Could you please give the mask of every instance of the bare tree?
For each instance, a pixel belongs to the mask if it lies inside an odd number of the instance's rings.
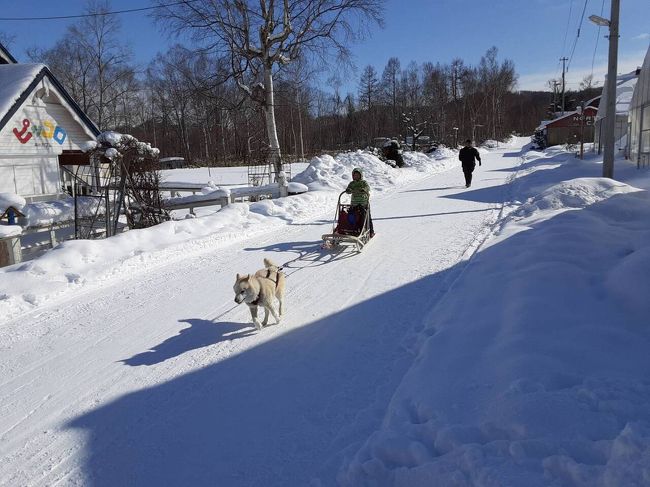
[[[13,43],[15,39],[15,35],[11,35],[5,32],[0,31],[0,44],[4,45],[6,48],[10,47]]]
[[[129,65],[131,54],[124,44],[120,42],[120,21],[115,15],[104,15],[111,10],[108,0],[88,0],[85,11],[90,14],[100,14],[86,17],[69,27],[61,40],[52,48],[48,50],[30,49],[29,54],[31,59],[47,63],[85,111],[97,124],[100,129],[112,127],[119,123],[119,112],[114,108],[126,94],[135,90],[137,85],[133,67]]]
[[[72,26],[69,31],[71,36],[80,46],[85,53],[94,75],[93,83],[96,94],[94,98],[97,125],[101,130],[106,126],[107,108],[125,93],[132,89],[132,85],[123,82],[133,78],[131,69],[127,68],[126,64],[131,56],[129,50],[118,40],[121,27],[118,17],[113,15],[104,15],[112,9],[109,0],[89,0],[86,9],[87,13],[100,14],[82,18],[81,22]]]
[[[423,73],[423,95],[427,109],[431,115],[431,128],[435,129],[434,136],[437,132],[437,139],[440,139],[440,134],[444,133],[446,129],[447,111],[447,105],[450,100],[450,97],[446,75],[446,70],[439,64],[425,63],[422,67]]]
[[[466,68],[465,68],[463,60],[459,58],[455,58],[452,62],[449,68],[449,77],[450,91],[451,97],[454,101],[458,101],[462,95],[461,83],[461,79]]]
[[[164,56],[159,54],[147,71],[149,85],[153,88],[156,95],[156,100],[160,105],[164,105],[173,123],[172,127],[175,132],[180,143],[183,156],[188,162],[192,162],[192,153],[190,147],[188,135],[188,129],[191,113],[192,90],[190,85],[187,81],[187,71],[189,70],[190,58],[186,50],[180,46],[174,46],[168,50]]]
[[[220,52],[231,59],[232,73],[241,89],[263,106],[270,151],[269,156],[277,174],[282,170],[281,154],[275,117],[274,84],[274,75],[279,68],[290,63],[301,55],[327,52],[332,48],[340,55],[347,55],[347,46],[369,22],[381,23],[382,0],[282,0],[208,0],[201,2],[184,1],[172,6],[165,0],[155,0],[162,7],[156,11],[157,18],[178,34],[188,32],[208,50]]]
[[[382,74],[382,90],[387,102],[391,105],[391,115],[392,131],[397,130],[398,123],[397,118],[397,107],[399,84],[399,77],[401,72],[401,68],[399,59],[395,57],[390,57]]]
[[[368,64],[363,71],[359,83],[359,92],[358,90],[359,103],[361,108],[370,110],[378,102],[379,94],[379,84],[376,71],[374,67]]]
[[[484,97],[484,105],[489,108],[485,111],[485,122],[487,122],[487,129],[491,136],[496,139],[501,126],[501,103],[505,93],[511,91],[516,83],[516,77],[514,68],[514,64],[510,60],[506,60],[499,64],[497,60],[498,49],[492,46],[481,59],[477,73],[479,78],[480,86],[480,90]]]

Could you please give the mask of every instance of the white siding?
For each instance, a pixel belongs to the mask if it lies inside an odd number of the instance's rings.
[[[47,157],[41,156],[29,156],[25,157],[15,157],[11,159],[6,159],[0,158],[0,192],[10,192],[18,194],[25,197],[45,195],[54,195],[58,194],[60,190],[59,171],[58,160],[56,156]]]

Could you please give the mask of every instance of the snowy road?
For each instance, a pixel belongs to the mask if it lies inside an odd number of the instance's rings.
[[[0,364],[0,485],[72,485],[97,486],[199,485],[334,485],[340,466],[380,424],[393,393],[411,363],[428,315],[498,218],[502,202],[508,198],[508,182],[519,161],[517,149],[507,148],[485,154],[483,166],[476,170],[473,191],[466,191],[459,167],[373,200],[373,214],[377,235],[361,255],[332,254],[319,250],[320,234],[330,231],[329,214],[311,223],[291,226],[211,252],[196,253],[143,275],[125,276],[121,283],[93,290],[0,327],[2,349]],[[232,291],[235,273],[255,272],[265,256],[288,266],[287,314],[282,324],[256,332],[248,323],[248,309],[234,306]]]

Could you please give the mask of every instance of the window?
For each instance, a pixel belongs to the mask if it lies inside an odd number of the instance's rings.
[[[641,126],[640,143],[640,153],[650,153],[650,105],[646,105],[642,110],[641,120],[642,120]]]

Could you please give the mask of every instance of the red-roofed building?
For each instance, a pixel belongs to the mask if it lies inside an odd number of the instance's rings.
[[[554,120],[546,121],[539,127],[544,133],[546,141],[548,146],[558,145],[570,143],[575,144],[581,141],[586,142],[593,142],[594,138],[594,125],[597,109],[598,99],[593,99],[588,102],[584,112],[584,120],[582,114],[578,111],[568,112]]]

